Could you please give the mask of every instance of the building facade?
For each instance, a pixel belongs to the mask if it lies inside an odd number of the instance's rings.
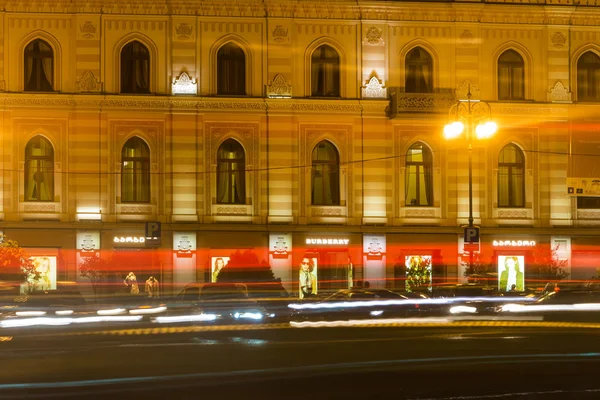
[[[444,140],[443,129],[452,117],[449,109],[460,99],[484,100],[499,130],[491,139],[473,141],[472,200],[475,224],[481,227],[480,263],[489,263],[500,275],[505,258],[515,256],[525,274],[549,252],[574,280],[596,276],[597,244],[600,233],[600,188],[598,118],[600,111],[600,5],[593,0],[396,2],[392,1],[295,1],[57,0],[55,5],[39,0],[24,3],[2,0],[0,26],[0,143],[0,231],[29,250],[33,256],[51,260],[53,289],[63,282],[81,281],[77,268],[88,254],[118,252],[131,255],[121,272],[136,266],[157,276],[173,291],[192,281],[210,281],[216,260],[248,248],[268,262],[289,291],[296,292],[299,263],[307,256],[315,265],[321,287],[331,291],[367,279],[372,286],[402,288],[415,265],[430,271],[434,282],[466,280],[462,233],[469,214],[468,142],[463,138]],[[149,221],[162,222],[161,246],[157,252],[146,249],[144,226]]]

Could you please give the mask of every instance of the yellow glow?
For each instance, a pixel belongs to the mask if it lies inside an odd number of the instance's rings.
[[[464,125],[462,122],[456,121],[446,125],[444,128],[444,135],[446,139],[453,139],[457,137],[462,133],[464,129]]]
[[[485,139],[490,137],[494,135],[497,130],[497,124],[491,121],[489,121],[484,124],[481,124],[476,127],[476,135],[478,139]]]

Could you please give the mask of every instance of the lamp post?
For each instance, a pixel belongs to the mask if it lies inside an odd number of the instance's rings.
[[[468,145],[468,170],[469,200],[469,210],[468,225],[470,229],[474,227],[473,211],[472,180],[472,155],[473,129],[477,139],[481,140],[489,138],[494,135],[497,129],[497,125],[491,119],[491,107],[487,102],[478,100],[473,100],[471,93],[469,84],[467,96],[467,100],[460,100],[451,106],[449,113],[449,122],[444,128],[444,137],[447,139],[453,139],[458,137],[466,130],[466,138]],[[469,271],[472,271],[473,261],[473,250],[469,249]]]

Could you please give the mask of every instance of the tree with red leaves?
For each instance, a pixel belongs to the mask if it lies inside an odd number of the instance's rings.
[[[4,286],[9,288],[18,290],[23,282],[27,282],[27,292],[29,293],[34,290],[34,282],[40,279],[40,274],[36,269],[30,255],[24,249],[20,247],[16,241],[7,239],[3,234],[0,238],[0,281],[3,281]]]

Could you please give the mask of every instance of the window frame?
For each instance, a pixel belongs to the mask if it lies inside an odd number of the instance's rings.
[[[525,190],[526,186],[525,182],[526,176],[526,161],[524,153],[520,147],[513,143],[507,143],[500,151],[498,155],[498,179],[497,188],[498,196],[497,194],[498,208],[526,208],[526,192]],[[519,168],[522,170],[521,197],[521,205],[517,204],[513,191],[514,187],[513,180],[517,176],[513,172]],[[501,183],[500,174],[503,167],[508,169],[507,176],[507,194],[508,204],[501,204]],[[517,162],[501,162],[500,158],[503,157],[503,152],[510,148],[514,148],[517,154]]]
[[[326,43],[323,43],[315,48],[311,54],[310,61],[310,71],[311,93],[311,97],[341,98],[341,57],[339,52],[332,46]],[[332,67],[332,78],[326,81],[327,69]],[[331,53],[329,56],[321,53],[331,49]],[[323,88],[320,91],[319,83],[322,79]],[[330,81],[331,83],[331,90],[328,90]]]
[[[247,96],[247,56],[242,47],[233,42],[227,42],[218,48],[216,55],[216,94],[222,96]],[[241,82],[237,82],[235,77],[230,74],[220,73],[220,71],[223,71],[229,62],[232,67],[232,73],[239,72],[241,77]],[[222,54],[226,51],[230,51],[230,54]],[[225,90],[221,87],[225,86],[230,89]],[[234,55],[233,51],[239,53]]]
[[[340,165],[340,155],[338,150],[334,144],[328,140],[320,140],[313,148],[311,155],[311,205],[316,206],[341,206],[340,180],[341,176]],[[336,179],[329,179],[329,189],[326,180],[322,178],[322,188],[323,198],[318,201],[320,199],[315,199],[315,182],[316,174],[320,172],[321,174],[328,173],[330,168],[336,175]],[[326,145],[331,153],[335,156],[335,160],[320,160],[314,156],[318,156],[317,149],[322,145]],[[327,202],[325,198],[325,192],[331,192],[331,202]],[[322,171],[317,170],[322,169]]]
[[[24,62],[23,67],[23,79],[24,83],[23,88],[23,92],[55,92],[55,53],[53,48],[48,41],[40,38],[32,39],[24,48],[23,53],[23,58]],[[31,73],[30,82],[34,74],[33,68],[37,71],[36,76],[36,84],[29,88],[29,83],[27,80],[27,75],[29,75],[28,61],[31,56]],[[50,65],[51,70],[50,75],[51,81],[48,82],[47,75],[44,71],[44,59],[50,59]],[[39,46],[40,43],[48,47],[49,50],[40,51]],[[43,89],[42,78],[44,78],[49,88]],[[36,53],[36,43],[38,45],[38,49]]]
[[[151,203],[151,173],[150,169],[151,165],[151,154],[149,146],[145,140],[138,136],[132,136],[124,143],[121,149],[121,193],[120,203]],[[133,162],[132,174],[133,180],[130,191],[132,195],[132,199],[125,199],[124,193],[128,193],[125,187],[128,184],[125,178],[124,180],[125,173],[125,162]],[[142,152],[146,152],[148,156],[128,156],[125,152],[129,143],[138,143],[143,145]],[[143,194],[138,197],[137,183],[138,178],[142,180],[142,185],[147,182],[146,186],[143,190]],[[128,148],[131,148],[135,151],[136,147],[132,146]]]
[[[42,135],[34,135],[27,143],[25,147],[24,156],[25,165],[24,166],[24,194],[23,198],[25,202],[54,202],[55,192],[55,171],[54,167],[55,151],[51,141]],[[28,193],[30,186],[28,185],[33,184],[28,177],[30,172],[30,161],[38,161],[36,174],[42,172],[43,174],[43,170],[40,171],[40,162],[47,162],[51,168],[50,174],[52,180],[50,185],[46,185],[50,192],[49,195],[50,199],[28,199],[27,193]],[[51,154],[47,155],[37,156],[30,154],[30,150],[34,140],[44,141],[49,149],[51,150]]]
[[[582,102],[600,102],[600,56],[596,53],[590,50],[583,52],[578,58],[576,63],[577,91],[577,101]],[[594,56],[597,62],[583,62],[583,58],[589,55]],[[585,71],[585,83],[588,85],[584,87],[584,82],[580,79],[580,75]],[[594,72],[598,74],[598,79],[596,79]],[[591,68],[594,64],[597,68]],[[587,63],[588,67],[584,68]],[[589,92],[593,92],[590,96]],[[581,93],[587,93],[584,95]]]
[[[119,53],[119,58],[120,62],[119,66],[120,86],[120,94],[126,94],[136,95],[143,94],[151,94],[152,69],[150,49],[145,44],[138,40],[131,40],[122,47]],[[145,61],[148,69],[147,76],[145,80],[146,88],[142,88],[136,84],[139,71],[136,68],[137,61]],[[142,55],[136,55],[135,51],[124,53],[134,46],[139,45],[146,52]],[[125,76],[126,66],[128,64],[132,75],[128,80]],[[128,82],[132,82],[130,87],[126,87]]]
[[[233,138],[228,138],[219,145],[216,156],[217,161],[216,194],[216,203],[227,205],[242,205],[246,204],[246,153],[244,148],[240,142]],[[224,146],[232,145],[238,157],[233,158],[221,157],[221,152]],[[219,193],[228,193],[228,198],[224,201],[221,199]],[[243,168],[239,171],[233,168],[237,164],[241,164]],[[238,191],[237,181],[240,180],[241,177],[241,183],[242,189]],[[228,174],[227,180],[223,181],[222,174]],[[222,189],[222,185],[230,186],[226,189]],[[241,192],[242,197],[238,198]],[[236,179],[236,170],[238,175]]]
[[[405,206],[410,207],[430,207],[434,206],[433,173],[433,155],[429,147],[425,143],[418,141],[411,145],[406,152],[405,157]],[[416,166],[416,187],[415,191],[417,194],[416,202],[414,204],[408,201],[409,169],[410,166]],[[422,172],[426,187],[425,189],[426,197],[428,192],[430,197],[429,202],[431,204],[421,204],[419,193],[420,193],[421,179],[418,179]],[[413,161],[409,160],[411,150],[417,148],[417,146],[421,146],[422,156],[423,161]],[[427,176],[429,176],[429,181],[427,184]]]
[[[498,57],[497,64],[497,92],[498,100],[525,100],[526,95],[525,92],[525,70],[526,66],[524,57],[517,51],[511,48],[504,50]],[[514,81],[514,72],[513,70],[518,68],[522,68],[520,79],[521,79],[520,88],[522,95],[517,97],[513,93],[517,90],[515,90],[518,83]],[[501,93],[503,86],[503,79],[501,76],[504,69],[508,69],[508,77],[507,86],[510,93],[507,94]],[[503,56],[510,54],[514,54],[519,57],[520,61],[502,61]]]
[[[405,72],[404,89],[405,93],[433,93],[434,89],[434,84],[433,57],[427,50],[420,46],[416,46],[407,52],[404,61],[404,74]],[[429,82],[425,82],[425,88],[420,82],[416,73],[410,71],[414,69],[410,67],[420,67],[426,66],[429,70],[429,75],[430,77]],[[427,54],[428,59],[424,60],[423,61],[422,54]],[[418,58],[414,55],[419,52]],[[423,71],[421,71],[421,76],[423,76]]]

